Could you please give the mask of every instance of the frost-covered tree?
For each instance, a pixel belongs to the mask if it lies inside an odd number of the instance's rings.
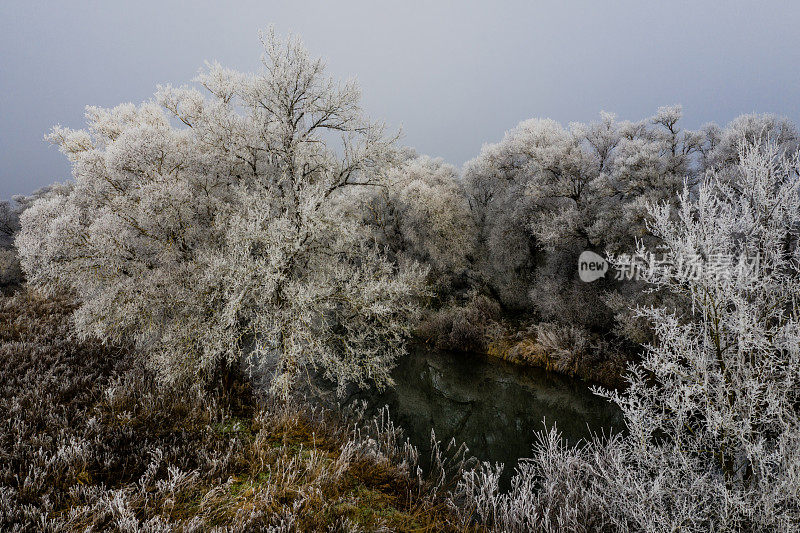
[[[800,145],[800,136],[795,125],[788,118],[770,114],[746,114],[733,119],[723,130],[714,124],[705,125],[706,138],[704,142],[705,164],[708,168],[718,169],[737,164],[740,148],[746,144],[756,145],[764,148],[768,144],[775,145],[782,157],[792,158]]]
[[[480,260],[478,267],[486,276],[490,285],[504,304],[511,307],[528,308],[530,303],[527,293],[531,286],[540,248],[544,246],[570,246],[578,242],[585,246],[584,220],[586,202],[598,173],[599,163],[581,144],[573,133],[552,120],[531,119],[510,130],[499,143],[485,145],[477,158],[466,163],[463,178],[475,219],[480,231],[478,256]]]
[[[464,182],[481,237],[478,268],[505,305],[534,311],[543,319],[601,331],[611,329],[614,314],[622,315],[632,299],[640,298],[639,288],[619,287],[605,279],[590,285],[578,281],[577,258],[583,250],[619,252],[632,250],[638,238],[653,247],[658,241],[647,229],[648,202],[674,202],[686,179],[692,185],[703,170],[701,148],[707,145],[704,134],[681,129],[681,106],[659,107],[655,115],[637,123],[618,121],[613,114],[602,112],[599,120],[588,124],[574,123],[565,128],[551,120],[529,119],[508,132],[499,143],[484,146],[479,156],[465,165]]]
[[[671,265],[658,271],[652,281],[656,286],[691,298],[693,312],[688,318],[661,307],[639,310],[654,323],[657,338],[631,376],[629,391],[609,395],[623,410],[630,433],[625,442],[631,464],[641,468],[627,512],[634,513],[646,496],[645,476],[661,485],[666,522],[675,527],[688,520],[717,529],[800,527],[800,327],[797,298],[800,291],[799,249],[800,203],[797,154],[788,162],[775,141],[740,146],[738,165],[708,175],[694,198],[688,189],[682,193],[677,218],[667,204],[651,205],[652,231],[660,239]]]
[[[264,37],[263,72],[243,74],[212,63],[194,80],[204,88],[160,86],[153,101],[137,106],[126,104],[111,109],[87,108],[88,129],[75,131],[56,126],[50,136],[72,162],[75,185],[68,194],[39,199],[23,213],[17,244],[30,283],[45,290],[70,290],[81,302],[74,316],[79,332],[112,341],[133,337],[168,379],[208,377],[228,365],[243,361],[274,370],[272,388],[284,393],[305,368],[319,368],[342,385],[347,382],[385,384],[415,316],[425,272],[412,262],[399,267],[388,260],[362,225],[341,206],[352,202],[350,197],[381,186],[396,158],[393,138],[385,136],[382,125],[369,122],[359,108],[360,93],[354,81],[340,83],[326,76],[321,60],[311,58],[297,38],[282,44],[272,33]]]
[[[704,138],[702,133],[682,130],[679,124],[682,117],[682,106],[667,106],[659,108],[654,116],[638,124],[618,123],[615,128],[619,136],[613,150],[607,159],[596,199],[597,204],[588,231],[592,245],[613,253],[632,250],[636,239],[651,240],[647,225],[647,203],[670,202],[674,204],[675,199],[687,180],[693,186],[702,170],[699,160],[699,151]]]
[[[70,185],[57,183],[39,189],[29,195],[15,195],[11,201],[6,200],[0,201],[0,289],[10,287],[17,287],[25,280],[17,251],[14,246],[14,240],[20,229],[20,216],[36,200],[53,195],[66,194],[69,190]]]
[[[520,463],[507,493],[499,492],[499,468],[487,464],[465,475],[452,499],[498,531],[797,531],[800,527],[800,320],[797,296],[800,292],[800,163],[796,154],[789,162],[776,142],[740,147],[738,164],[709,174],[694,193],[685,188],[679,199],[677,214],[670,204],[650,204],[652,232],[660,238],[669,261],[653,272],[653,285],[688,298],[694,304],[685,315],[663,307],[640,307],[639,313],[653,322],[657,334],[640,363],[631,368],[630,385],[624,392],[597,391],[621,406],[627,431],[611,437],[599,437],[576,447],[566,445],[555,430],[541,434],[531,459]]]
[[[639,308],[639,313],[653,322],[657,334],[640,363],[631,368],[629,388],[621,392],[601,392],[621,407],[628,432],[609,438],[598,438],[581,447],[568,447],[553,432],[542,436],[531,460],[520,465],[507,495],[497,491],[497,470],[487,465],[479,472],[465,475],[460,493],[486,521],[505,531],[547,530],[552,531],[797,531],[800,527],[800,321],[797,297],[800,292],[800,164],[796,156],[789,163],[776,143],[740,147],[738,165],[707,175],[694,195],[687,189],[681,194],[677,214],[669,204],[651,204],[652,232],[660,238],[669,261],[654,271],[653,284],[690,299],[694,306],[684,315],[663,307]]]
[[[427,156],[412,156],[389,172],[385,187],[372,189],[373,194],[365,198],[363,204],[354,207],[363,214],[366,223],[374,229],[378,242],[386,246],[398,262],[418,262],[430,267],[429,278],[439,297],[446,297],[452,288],[453,280],[463,275],[473,252],[475,236],[475,225],[470,213],[467,199],[455,167]]]

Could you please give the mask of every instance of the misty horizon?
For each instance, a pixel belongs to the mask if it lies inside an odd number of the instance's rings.
[[[402,144],[457,166],[478,155],[482,144],[500,141],[505,132],[529,117],[551,118],[563,124],[596,120],[601,109],[616,114],[620,120],[639,120],[655,113],[659,106],[681,104],[684,110],[683,128],[695,129],[710,121],[723,125],[744,113],[773,113],[799,121],[800,75],[794,66],[800,58],[800,39],[794,30],[800,20],[800,8],[788,3],[773,3],[753,11],[743,2],[651,7],[629,2],[605,9],[585,2],[570,5],[512,3],[501,9],[472,3],[378,7],[360,2],[336,7],[319,2],[304,8],[281,3],[270,6],[249,1],[235,11],[208,3],[191,7],[144,2],[131,11],[120,5],[33,6],[13,1],[0,5],[2,55],[0,59],[0,198],[29,193],[50,183],[70,180],[69,162],[43,139],[53,125],[83,129],[85,105],[111,107],[124,102],[140,103],[150,99],[158,84],[188,84],[207,60],[248,71],[259,69],[258,30],[274,25],[277,34],[299,34],[311,52],[326,59],[329,73],[341,79],[357,77],[362,90],[364,111],[374,119],[386,121],[390,129],[403,128]]]

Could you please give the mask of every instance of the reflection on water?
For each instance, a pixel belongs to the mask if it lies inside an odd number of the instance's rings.
[[[622,419],[618,409],[603,399],[592,394],[585,383],[554,375],[539,369],[525,368],[479,355],[434,351],[418,348],[400,361],[392,374],[397,386],[382,393],[358,392],[349,397],[345,403],[365,399],[372,411],[388,404],[393,421],[404,429],[411,442],[424,453],[429,451],[431,428],[435,431],[437,440],[448,441],[452,437],[468,446],[471,454],[482,460],[505,463],[507,474],[518,458],[530,456],[535,431],[544,428],[543,419],[549,428],[554,422],[566,438],[574,443],[594,432],[617,430],[622,427]]]

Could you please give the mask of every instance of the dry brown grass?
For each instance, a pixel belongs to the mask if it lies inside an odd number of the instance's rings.
[[[262,531],[455,531],[464,520],[455,518],[436,482],[417,475],[414,452],[405,448],[395,427],[355,422],[296,400],[284,403],[258,396],[239,380],[222,390],[201,390],[164,386],[140,364],[131,348],[75,339],[68,320],[72,307],[66,299],[49,299],[24,291],[0,300],[0,407],[4,424],[0,437],[0,530],[7,531]]]
[[[622,340],[607,340],[591,334],[576,326],[566,326],[547,323],[531,323],[525,321],[527,317],[514,317],[504,316],[496,302],[484,296],[475,295],[463,305],[452,305],[428,312],[416,330],[418,340],[439,349],[464,352],[481,353],[516,364],[534,367],[614,388],[623,388],[626,383],[624,378],[630,358],[635,355],[630,347],[622,348]]]
[[[543,324],[512,335],[506,335],[491,342],[487,350],[487,354],[519,365],[535,367],[612,388],[624,388],[626,383],[624,377],[629,359],[625,352],[618,347],[601,339],[595,338],[575,328],[560,327],[549,324]]]
[[[424,342],[434,346],[439,349],[468,352],[485,353],[493,339],[502,334],[502,329],[498,321],[500,317],[500,307],[495,301],[480,295],[474,295],[465,305],[453,305],[428,312],[417,328],[417,336]]]

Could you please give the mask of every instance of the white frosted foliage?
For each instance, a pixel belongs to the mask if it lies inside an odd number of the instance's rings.
[[[348,382],[386,384],[394,359],[402,353],[426,273],[414,263],[392,265],[360,222],[338,206],[383,185],[397,157],[393,138],[385,135],[383,126],[366,120],[359,107],[360,92],[353,80],[342,83],[326,77],[322,61],[310,57],[297,38],[283,44],[271,33],[264,36],[263,70],[255,74],[239,73],[211,63],[195,80],[201,87],[160,87],[153,101],[137,106],[128,103],[111,109],[87,108],[87,130],[54,129],[50,137],[71,160],[75,185],[67,193],[42,198],[25,211],[17,244],[28,281],[44,290],[71,290],[81,302],[74,316],[80,333],[113,341],[134,338],[167,379],[209,377],[224,363],[242,362],[244,356],[257,365],[276,369],[273,387],[284,393],[305,368],[320,368],[342,385]]]

